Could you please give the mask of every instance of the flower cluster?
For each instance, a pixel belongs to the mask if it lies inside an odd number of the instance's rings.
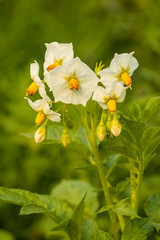
[[[35,133],[35,142],[42,142],[46,136],[46,129],[48,120],[59,122],[61,114],[56,111],[51,110],[52,104],[57,102],[61,102],[65,104],[70,104],[77,105],[81,104],[85,107],[89,99],[96,101],[104,109],[108,109],[112,115],[116,112],[116,103],[124,100],[126,93],[126,91],[132,84],[131,76],[133,72],[138,66],[138,62],[133,56],[133,52],[129,54],[126,53],[122,54],[115,54],[115,55],[109,67],[102,70],[102,66],[101,64],[96,68],[94,73],[84,62],[83,64],[79,57],[74,57],[72,44],[61,44],[57,42],[53,42],[49,44],[46,44],[46,48],[44,64],[44,74],[43,80],[40,79],[39,74],[39,66],[36,61],[30,65],[30,73],[32,82],[26,91],[26,95],[33,96],[38,91],[41,98],[33,102],[29,98],[25,97],[32,108],[38,113],[35,122],[37,126],[41,125]],[[118,136],[120,131],[116,132],[115,128],[121,129],[119,124],[117,128],[117,120],[113,116],[114,122],[110,128],[114,136]],[[46,90],[46,85],[53,94],[53,100],[48,96]],[[97,128],[98,135],[100,136],[101,134],[102,120],[99,128]],[[62,136],[63,135],[67,133],[67,129],[64,129]],[[100,139],[104,139],[101,135]],[[62,145],[66,145],[66,143]]]

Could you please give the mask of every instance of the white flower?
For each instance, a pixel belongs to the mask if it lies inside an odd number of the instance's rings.
[[[89,100],[92,94],[96,88],[99,79],[92,70],[77,57],[77,58],[73,59],[67,63],[57,68],[53,71],[50,71],[50,87],[53,92],[54,98],[55,96],[55,102],[61,101],[62,102],[69,104],[74,104],[76,105],[81,104],[85,106],[87,101]]]
[[[37,62],[35,61],[34,63],[30,64],[30,72],[31,78],[33,81],[31,85],[30,85],[26,91],[26,93],[32,96],[33,95],[38,91],[39,91],[40,96],[48,101],[48,102],[51,101],[49,97],[48,97],[46,93],[45,86],[39,77],[39,66]]]
[[[55,112],[52,110],[51,110],[49,105],[45,99],[41,99],[37,100],[34,102],[33,103],[30,99],[26,98],[24,99],[27,99],[30,106],[37,112],[38,112],[35,122],[38,125],[40,125],[46,118],[52,121],[59,122],[60,122],[60,114]]]
[[[100,106],[104,109],[109,109],[110,112],[113,113],[116,111],[116,102],[122,102],[124,100],[126,93],[126,91],[127,87],[123,87],[119,82],[114,82],[114,84],[112,86],[104,88],[99,86],[96,89],[93,95],[92,99],[98,102]]]
[[[45,55],[44,67],[44,71],[45,73],[52,70],[61,65],[66,63],[68,61],[72,59],[73,59],[73,48],[72,43],[68,44],[65,44],[61,43],[61,44],[57,42],[53,42],[49,44],[47,43],[45,44],[47,48]]]
[[[100,75],[101,79],[101,81],[104,85],[105,86],[109,86],[113,84],[116,81],[123,82],[121,83],[128,85],[126,86],[130,86],[132,85],[132,81],[131,77],[134,71],[138,66],[138,62],[135,57],[133,57],[134,52],[130,52],[132,53],[115,54],[114,57],[111,62],[109,67],[105,69],[104,69],[98,73]]]

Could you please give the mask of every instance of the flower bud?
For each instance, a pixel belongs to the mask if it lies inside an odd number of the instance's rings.
[[[61,142],[65,148],[66,147],[70,144],[70,139],[67,129],[63,129],[62,135],[61,138]]]
[[[38,128],[39,129],[35,132],[35,136],[34,136],[36,144],[37,143],[39,143],[45,140],[47,132],[47,128],[45,124],[42,125],[42,126]]]
[[[96,131],[98,139],[101,141],[103,141],[106,135],[106,127],[104,123],[102,122],[100,122],[97,128],[97,131]]]
[[[111,121],[111,131],[114,136],[119,136],[121,132],[122,128],[122,126],[118,119],[116,117],[112,119],[114,120]]]

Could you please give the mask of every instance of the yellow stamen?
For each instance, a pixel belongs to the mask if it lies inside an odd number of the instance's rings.
[[[32,82],[26,91],[26,94],[28,94],[32,96],[38,91],[38,87],[35,82]]]
[[[116,100],[114,99],[110,99],[107,103],[108,108],[112,115],[116,110]]]
[[[128,86],[132,85],[132,80],[128,73],[126,72],[125,72],[121,74],[121,80]]]
[[[35,122],[38,126],[39,125],[44,121],[46,117],[44,113],[40,111],[40,113],[39,111],[35,120]]]
[[[78,92],[79,88],[79,83],[77,79],[73,78],[72,77],[69,81],[69,89],[72,90],[76,89]]]
[[[59,62],[54,62],[54,63],[50,65],[45,69],[48,71],[50,71],[61,65]]]

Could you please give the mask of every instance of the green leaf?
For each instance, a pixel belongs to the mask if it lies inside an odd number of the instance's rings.
[[[71,210],[67,205],[66,203],[53,197],[45,195],[41,195],[29,192],[29,191],[17,189],[12,189],[0,187],[0,200],[2,200],[11,203],[24,206],[21,209],[20,214],[26,214],[24,215],[35,213],[42,213],[46,214],[52,218],[58,223],[68,218],[71,214]]]
[[[129,147],[119,146],[106,146],[105,148],[115,153],[117,153],[122,154],[122,155],[130,158],[135,159],[134,154],[133,156],[132,152]]]
[[[106,232],[99,230],[96,222],[92,219],[87,219],[89,220],[85,221],[82,227],[82,240],[113,240],[113,238]]]
[[[146,129],[143,134],[142,141],[143,141],[143,145],[145,146],[151,142],[155,137],[160,130],[160,127],[152,127],[147,129]]]
[[[132,134],[135,138],[138,143],[139,139],[141,139],[144,129],[145,125],[143,122],[138,121],[131,119],[130,119],[127,117],[123,115],[121,117],[121,121],[125,124],[125,128],[126,126],[132,133]]]
[[[115,206],[111,205],[107,205],[109,206],[104,206],[98,210],[96,214],[102,213],[107,211],[113,208]]]
[[[160,97],[155,97],[151,99],[147,102],[147,103],[143,111],[142,112],[142,119],[144,122],[148,121],[151,116],[158,110],[160,109]]]
[[[125,227],[121,240],[145,240],[148,236],[154,229],[151,223],[150,224],[150,220],[143,218],[134,218],[136,219],[132,219]]]
[[[15,240],[14,236],[9,232],[4,230],[0,229],[0,239],[3,240]]]
[[[159,231],[160,231],[160,223],[157,223],[152,221],[151,223],[156,230]]]
[[[116,190],[119,194],[120,193],[124,191],[130,186],[130,182],[127,180],[126,180],[119,182],[116,186]]]
[[[85,193],[85,195],[75,208],[70,218],[67,219],[54,227],[52,230],[55,231],[63,229],[64,230],[69,234],[71,240],[81,240],[81,227],[83,218],[84,206],[84,202],[86,195]]]
[[[123,200],[122,200],[116,204],[113,208],[113,210],[116,214],[120,214],[122,215],[136,217],[137,215],[136,211],[133,208],[130,203],[126,202],[127,200],[125,199]]]
[[[67,228],[70,238],[71,236],[71,240],[81,240],[81,227],[83,218],[84,208],[84,202],[86,195],[85,195],[80,202],[75,208],[71,217],[68,225],[68,230]]]
[[[97,229],[97,225],[96,222],[92,219],[87,219],[82,226],[82,240],[93,240],[94,238],[95,229]]]
[[[131,106],[131,117],[136,120],[140,120],[141,118],[141,109],[139,105],[135,103],[134,102]]]
[[[108,233],[101,230],[97,230],[94,235],[94,240],[113,240],[113,239]]]
[[[61,125],[56,124],[56,125],[54,124],[47,127],[47,134],[46,141],[51,141],[57,143],[59,143],[60,142],[63,129],[63,126]]]
[[[149,157],[155,150],[159,145],[160,143],[160,136],[156,138],[148,144],[145,148],[143,152],[143,157],[144,159]]]
[[[153,158],[158,154],[156,153],[150,155],[146,158],[145,158],[143,163],[144,167],[143,165],[144,169],[145,169],[148,164],[152,159]]]
[[[156,195],[153,195],[146,201],[144,209],[146,214],[153,219],[154,222],[160,223],[160,196]]]
[[[92,153],[92,147],[91,146],[88,138],[84,128],[82,126],[77,130],[76,137],[75,141],[79,143],[85,145]]]
[[[130,130],[131,129],[129,129],[124,126],[122,129],[121,136],[122,136],[132,143],[132,144],[136,144],[136,140],[133,134]]]
[[[52,195],[59,199],[67,201],[69,204],[76,205],[79,201],[84,195],[86,193],[87,193],[86,200],[86,204],[85,211],[90,214],[95,212],[97,209],[99,204],[98,201],[98,197],[96,192],[94,192],[94,189],[91,184],[79,180],[75,180],[71,179],[72,180],[66,180],[57,185],[52,191],[51,194]]]
[[[129,163],[123,163],[121,164],[117,164],[116,166],[120,168],[126,169],[130,171],[130,170],[135,173],[138,174],[139,172],[137,168],[131,164]]]

